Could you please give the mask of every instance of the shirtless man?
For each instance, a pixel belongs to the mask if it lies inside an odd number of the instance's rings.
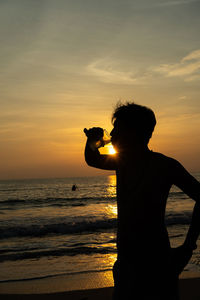
[[[112,143],[117,151],[117,155],[101,155],[98,149],[90,146],[95,141],[99,139],[99,135],[103,136],[103,129],[93,127],[87,131],[87,141],[85,149],[85,160],[89,166],[107,170],[115,170],[117,178],[117,195],[118,217],[117,244],[117,260],[113,268],[114,282],[114,300],[134,299],[143,300],[178,300],[178,277],[191,257],[200,232],[200,183],[186,171],[180,163],[174,159],[149,150],[148,143],[152,135],[156,122],[154,113],[149,108],[132,103],[127,103],[116,108],[112,119],[114,127],[110,134]],[[190,197],[196,201],[194,208],[190,227],[184,243],[177,248],[171,248],[167,230],[165,224],[165,211],[167,199],[170,189],[173,184],[177,186]]]

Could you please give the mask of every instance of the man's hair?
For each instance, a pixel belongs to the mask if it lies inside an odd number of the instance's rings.
[[[130,131],[133,129],[136,133],[139,139],[145,143],[147,144],[152,135],[154,128],[156,124],[156,120],[154,112],[149,108],[144,106],[139,105],[134,103],[126,102],[128,103],[124,104],[119,103],[116,108],[112,116],[112,123],[116,122],[115,121],[119,122],[120,126],[122,126],[126,129]]]

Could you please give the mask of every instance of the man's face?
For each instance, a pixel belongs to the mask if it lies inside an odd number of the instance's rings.
[[[111,137],[111,141],[113,145],[116,149],[118,151],[126,150],[126,149],[130,147],[130,144],[133,137],[132,136],[127,128],[121,124],[120,123],[120,122],[116,120],[114,123],[114,126],[111,132],[110,133]]]

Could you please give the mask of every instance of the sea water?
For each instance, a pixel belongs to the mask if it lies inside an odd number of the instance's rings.
[[[111,270],[116,258],[116,237],[117,217],[116,194],[116,179],[115,175],[106,176],[75,178],[19,180],[0,181],[0,282],[4,282],[44,278],[65,275],[74,275],[86,272],[91,273]],[[173,186],[170,192],[166,212],[166,223],[172,247],[176,247],[183,242],[191,219],[191,212],[195,203],[180,190]],[[200,272],[200,249],[197,249],[185,270]],[[194,176],[199,180],[200,174],[195,172]],[[78,187],[76,191],[71,190],[74,184]]]

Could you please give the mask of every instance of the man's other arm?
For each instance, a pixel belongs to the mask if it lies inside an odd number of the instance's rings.
[[[200,234],[200,183],[189,173],[187,171],[179,162],[175,161],[174,170],[174,184],[177,186],[185,193],[191,198],[196,201],[193,211],[191,223],[184,243],[184,246],[189,249],[194,250],[196,247],[196,242]]]

